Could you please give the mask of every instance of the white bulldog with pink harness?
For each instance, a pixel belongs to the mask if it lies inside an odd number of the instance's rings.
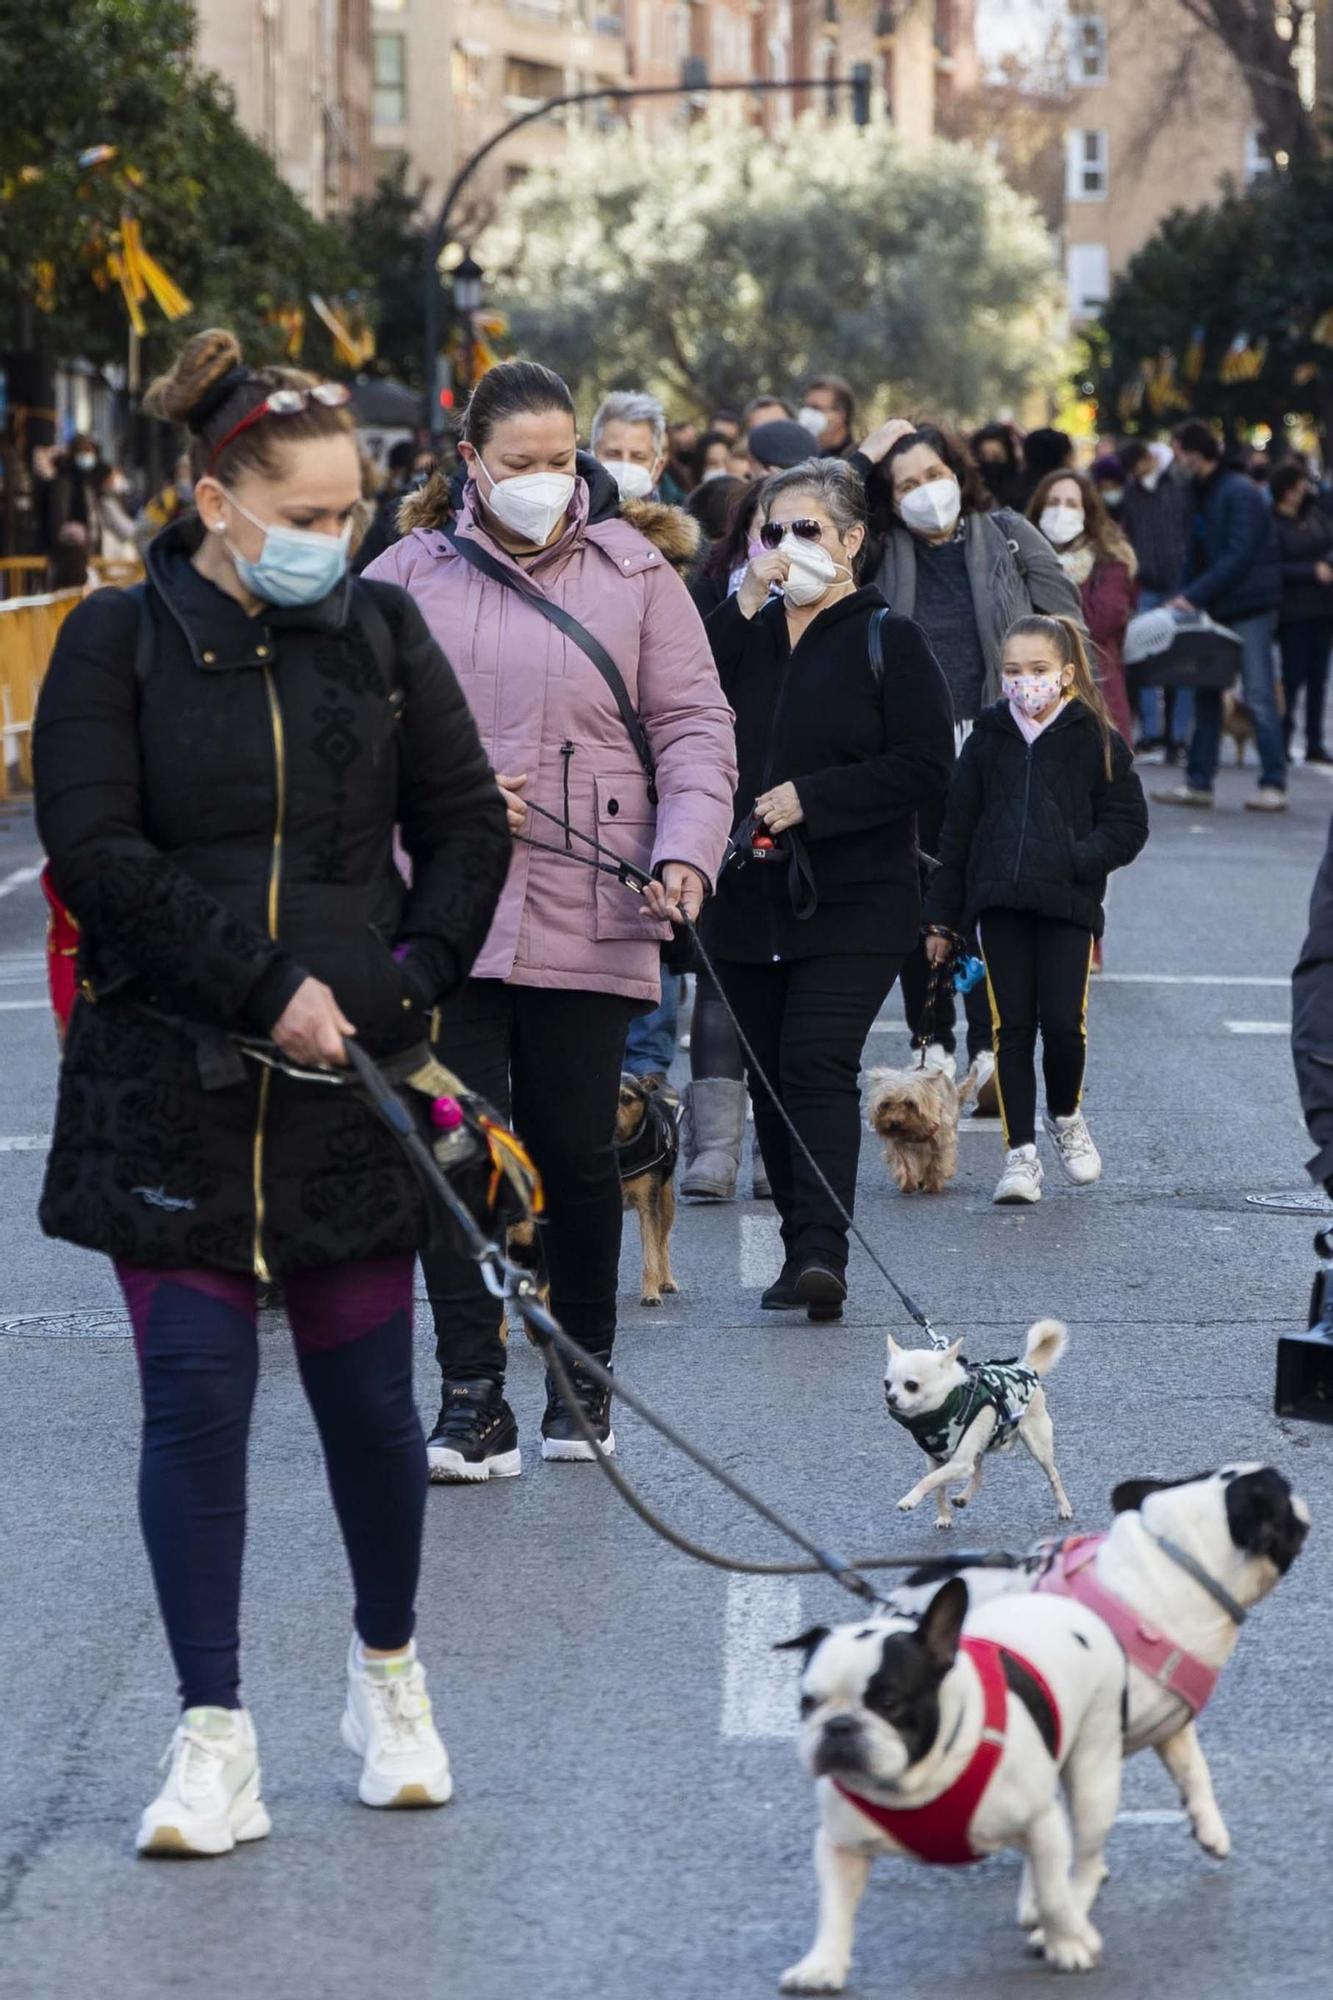
[[[1211,1775],[1194,1725],[1211,1696],[1249,1610],[1273,1589],[1300,1550],[1309,1527],[1309,1509],[1275,1468],[1241,1464],[1179,1482],[1125,1481],[1111,1495],[1116,1518],[1106,1532],[1041,1545],[1026,1557],[1002,1556],[985,1563],[963,1557],[923,1566],[889,1595],[895,1610],[919,1612],[950,1573],[964,1576],[973,1606],[1016,1592],[1044,1592],[1073,1598],[1100,1616],[1121,1644],[1130,1665],[1124,1755],[1153,1747],[1172,1776],[1199,1845],[1220,1859],[1230,1852],[1230,1836],[1215,1799]]]

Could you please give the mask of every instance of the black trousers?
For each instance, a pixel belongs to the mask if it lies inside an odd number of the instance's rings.
[[[901,982],[905,1013],[913,1038],[922,1032],[929,977],[929,968],[923,943],[919,943],[902,964]],[[979,982],[963,996],[966,1021],[966,1050],[969,1064],[982,1051],[992,1048],[993,1030],[988,998]],[[928,1026],[929,1040],[938,1041],[950,1054],[956,1050],[956,998],[950,977],[939,982],[933,1020]]]
[[[511,1121],[542,1173],[547,1205],[542,1240],[554,1311],[570,1334],[599,1359],[609,1356],[614,1342],[622,1212],[621,1190],[614,1148],[614,1127],[626,1034],[636,1003],[612,994],[514,987],[499,981],[474,980],[442,1008],[437,1048],[442,1059]],[[436,1330],[437,1356],[445,1380],[503,1380],[506,1360],[501,1311],[471,1260],[448,1249],[429,1252],[422,1259]]]
[[[1015,1148],[1035,1141],[1036,1093],[1035,1050],[1040,1030],[1047,1111],[1054,1117],[1070,1116],[1080,1104],[1086,1057],[1087,1001],[1093,939],[1087,927],[1022,911],[992,909],[982,913],[978,926],[996,1038],[997,1079],[1006,1144]]]
[[[692,1079],[722,1078],[741,1082],[745,1073],[738,1039],[714,980],[701,966],[697,972],[690,1032],[690,1067]]]
[[[771,964],[718,962],[719,978],[745,1033],[787,1113],[849,1214],[853,1211],[861,1128],[859,1073],[865,1038],[902,966],[902,955],[874,954],[801,959]],[[816,1257],[842,1270],[847,1262],[847,1228],[791,1139],[763,1083],[752,1071],[749,1078],[758,1138],[780,1218],[783,1244],[788,1259]]]
[[[1283,725],[1285,743],[1289,752],[1294,733],[1297,698],[1304,692],[1304,726],[1306,751],[1324,752],[1324,711],[1328,680],[1330,648],[1333,643],[1333,620],[1313,619],[1280,627],[1278,632],[1285,706]]]

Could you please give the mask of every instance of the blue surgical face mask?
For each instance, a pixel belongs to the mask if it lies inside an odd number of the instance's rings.
[[[228,541],[224,543],[242,584],[256,596],[278,606],[294,607],[315,604],[330,594],[347,572],[351,530],[350,522],[338,537],[261,521],[228,492],[228,502],[265,534],[260,554],[253,562],[242,557]]]

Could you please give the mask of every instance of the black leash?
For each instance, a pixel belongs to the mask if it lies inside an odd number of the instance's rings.
[[[752,1073],[759,1079],[788,1134],[837,1213],[913,1321],[924,1332],[933,1347],[941,1350],[950,1344],[937,1331],[927,1315],[890,1272],[839,1197],[800,1134],[766,1074],[726,994],[725,989],[693,919],[684,915],[682,921],[702,964],[711,978]],[[649,873],[605,847],[597,837],[584,832],[532,801],[524,801],[526,808],[560,827],[564,833],[592,848],[597,858],[532,840],[522,834],[515,837],[521,842],[546,852],[552,852],[618,878],[628,888],[642,894],[654,879]]]
[[[738,1574],[789,1576],[823,1574],[875,1611],[891,1609],[859,1572],[868,1569],[917,1569],[937,1558],[923,1555],[845,1559],[809,1537],[662,1417],[632,1388],[581,1347],[542,1303],[534,1275],[511,1262],[500,1245],[488,1239],[437,1163],[407,1106],[365,1051],[351,1037],[344,1043],[350,1064],[376,1112],[388,1126],[430,1189],[448,1210],[492,1295],[515,1305],[546,1360],[567,1409],[616,1491],[655,1534],[682,1552],[707,1565]],[[810,1558],[800,1563],[757,1562],[713,1551],[674,1530],[641,1498],[602,1447],[566,1365],[566,1357],[597,1386],[618,1397],[650,1427]],[[985,1555],[953,1557],[955,1561],[985,1562]]]

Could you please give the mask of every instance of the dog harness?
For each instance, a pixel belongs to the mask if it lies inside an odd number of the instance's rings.
[[[1110,1628],[1131,1663],[1186,1704],[1193,1720],[1202,1711],[1216,1687],[1219,1672],[1168,1638],[1124,1600],[1111,1592],[1095,1576],[1095,1559],[1107,1535],[1101,1533],[1070,1537],[1055,1548],[1050,1564],[1036,1584],[1036,1591],[1073,1598],[1098,1615]]]
[[[982,1733],[976,1749],[957,1779],[934,1800],[914,1808],[889,1807],[861,1796],[839,1780],[834,1780],[837,1791],[908,1853],[923,1862],[938,1865],[965,1865],[985,1858],[968,1840],[971,1823],[1004,1752],[1008,1696],[1012,1687],[1024,1701],[1057,1764],[1061,1740],[1059,1710],[1047,1681],[1032,1664],[994,1641],[965,1637],[960,1648],[971,1660],[980,1680],[984,1701]]]
[[[979,1414],[988,1407],[995,1411],[997,1420],[988,1450],[1002,1450],[1010,1447],[1039,1383],[1037,1372],[1015,1360],[963,1364],[967,1377],[937,1409],[908,1417],[888,1404],[890,1416],[910,1432],[919,1446],[938,1464],[946,1463],[954,1456],[963,1436]]]
[[[616,1142],[618,1172],[622,1181],[630,1180],[662,1166],[668,1175],[674,1170],[679,1150],[679,1138],[676,1122],[667,1106],[654,1094],[645,1099],[645,1115],[637,1131],[626,1142]]]

